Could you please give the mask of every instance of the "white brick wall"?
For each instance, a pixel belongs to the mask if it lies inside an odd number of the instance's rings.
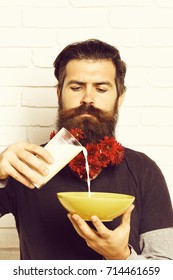
[[[49,132],[53,129],[56,117],[57,102],[55,85],[56,81],[54,77],[52,64],[60,50],[69,43],[90,38],[97,38],[117,46],[120,50],[122,56],[128,67],[126,82],[128,88],[123,106],[121,110],[117,131],[118,140],[128,147],[145,152],[158,163],[166,178],[170,192],[173,198],[173,180],[172,176],[173,160],[173,78],[173,0],[94,0],[7,0],[0,0],[0,150],[4,149],[8,144],[20,140],[24,140],[39,144],[47,141],[49,137]],[[0,259],[12,259],[19,258],[17,234],[15,228],[13,217],[9,215],[0,220]]]

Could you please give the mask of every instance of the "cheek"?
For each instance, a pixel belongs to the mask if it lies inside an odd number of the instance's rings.
[[[95,106],[106,111],[110,112],[114,112],[114,109],[116,100],[115,98],[111,98],[107,97],[108,98],[104,98],[104,100],[101,100],[97,102],[98,103],[94,105],[97,105]]]
[[[62,105],[64,109],[68,109],[73,108],[80,106],[80,99],[75,97],[75,96],[64,95],[63,97],[62,95]]]

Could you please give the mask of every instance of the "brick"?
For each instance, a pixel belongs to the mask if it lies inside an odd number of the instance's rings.
[[[9,6],[11,7],[15,6],[30,7],[52,7],[50,6],[59,7],[64,7],[69,6],[68,0],[51,0],[47,1],[37,0],[38,1],[32,0],[1,0],[1,5]]]
[[[173,65],[173,59],[172,52],[173,52],[172,48],[156,48],[158,47],[152,48],[145,48],[138,47],[134,48],[125,48],[121,49],[121,55],[123,59],[127,64],[128,66],[135,67],[172,67]]]
[[[164,28],[166,29],[152,29],[145,31],[141,31],[141,46],[150,47],[155,47],[172,47],[173,45],[173,38],[172,34],[173,32],[172,28],[168,29]]]
[[[0,143],[0,152],[1,152],[9,145],[16,142],[21,141],[33,143],[38,144],[43,144],[49,141],[50,132],[56,129],[54,123],[52,126],[44,127],[37,126],[23,127],[11,127],[13,126],[7,127],[9,126],[0,127],[1,134]]]
[[[170,186],[172,185],[172,174],[173,166],[171,167],[166,166],[162,166],[162,171],[165,177],[166,181],[169,187]]]
[[[0,10],[0,26],[8,27],[12,26],[10,27],[16,27],[20,25],[21,20],[21,16],[22,10],[18,8],[11,8],[1,7]]]
[[[29,63],[30,56],[30,52],[26,49],[19,49],[5,48],[7,49],[1,48],[0,55],[0,67],[27,67]]]
[[[32,68],[0,68],[0,78],[1,76],[0,82],[0,86],[35,86],[37,87],[42,86],[46,87],[47,86],[54,86],[58,83],[57,82],[54,76],[53,69],[54,68],[50,69],[45,68],[45,69],[38,68],[34,68],[30,67]]]
[[[85,40],[89,39],[90,38],[94,38],[102,40],[119,48],[121,46],[126,46],[130,47],[138,45],[140,40],[140,35],[138,30],[134,30],[130,29],[126,30],[127,29],[116,29],[108,27],[104,27],[100,28],[85,28],[85,32],[81,32],[81,29],[71,28],[63,29],[59,29],[57,33],[58,43],[62,46],[60,47],[65,47],[66,45],[76,41]]]
[[[36,29],[38,28],[30,29],[24,28],[19,29],[15,28],[1,28],[0,31],[0,46],[3,47],[50,47],[56,43],[56,36],[54,30],[46,29]]]
[[[154,7],[150,8],[146,7],[142,8],[128,7],[119,8],[115,7],[117,8],[112,8],[110,12],[110,17],[109,19],[111,26],[118,28],[150,28],[168,28],[173,27],[173,23],[172,10],[170,9],[157,9]],[[122,20],[122,18],[126,19],[130,19],[129,20]],[[129,17],[130,14],[130,18]]]
[[[146,154],[152,159],[160,166],[165,166],[172,167],[173,165],[172,161],[173,153],[173,147],[169,146],[139,146],[137,149]]]
[[[14,88],[0,87],[0,106],[14,106],[19,105],[21,101],[21,97],[22,89],[20,88]]]
[[[8,249],[10,248],[6,249],[6,248],[4,249],[0,249],[0,260],[18,260],[20,259],[20,255],[19,248],[12,248]]]
[[[34,143],[39,145],[44,144],[48,142],[50,138],[50,135],[51,131],[55,130],[55,126],[53,125],[54,126],[46,127],[38,127],[40,126],[34,127],[29,127],[28,130],[28,135],[29,141],[30,143]]]
[[[127,67],[127,72],[125,82],[127,87],[131,87],[136,86],[134,87],[139,87],[143,86],[147,84],[147,70],[142,68],[136,68],[138,67],[133,68],[131,67]]]
[[[96,1],[90,0],[70,0],[71,5],[74,7],[102,7],[119,6],[146,6],[154,4],[152,0],[145,0],[147,1],[141,0],[131,0],[129,5],[129,0],[120,0],[122,1],[116,0],[106,0],[108,1],[102,0],[94,0]]]
[[[149,6],[153,6],[153,1],[151,0],[130,0],[132,1],[126,0],[123,0],[119,1],[119,3],[120,7],[121,5],[124,6],[131,6],[129,7],[134,6],[144,6],[142,7]]]
[[[173,87],[173,81],[172,76],[173,72],[173,68],[164,68],[166,69],[161,68],[163,69],[158,69],[150,70],[148,74],[148,81],[149,85],[159,87]]]
[[[83,27],[105,26],[107,23],[107,11],[105,10],[89,9],[80,9],[74,10],[70,8],[55,8],[53,9],[49,8],[43,9],[45,8],[39,8],[31,9],[27,8],[29,9],[24,9],[23,14],[23,25],[27,27],[62,27]],[[48,20],[44,21],[46,17]]]
[[[53,125],[56,117],[57,110],[52,108],[53,109],[43,108],[45,109],[33,108],[15,108],[11,107],[10,111],[10,115],[9,112],[7,115],[8,109],[6,108],[1,108],[0,115],[0,125],[15,126],[32,126],[36,125],[45,126],[49,126]]]
[[[156,1],[156,5],[158,5],[160,7],[173,7],[173,1],[171,0],[156,0],[155,3]]]
[[[147,96],[145,94],[145,90],[143,90],[143,87],[127,87],[126,94],[125,92],[125,97],[123,102],[123,106],[126,107],[134,107],[146,106],[146,104],[148,105],[147,101]],[[143,99],[144,101],[146,103],[143,103]],[[120,113],[121,115],[121,112]]]
[[[172,88],[156,88],[147,86],[145,87],[138,87],[140,88],[131,87],[127,88],[127,89],[124,101],[124,106],[131,107],[146,107],[150,106],[155,107],[172,107],[173,98],[172,93]]]
[[[133,108],[129,108],[122,106],[122,108],[120,108],[119,118],[118,125],[121,126],[135,126],[139,125],[140,113],[139,109]],[[127,117],[128,115],[128,119]]]
[[[19,246],[19,244],[17,232],[15,228],[11,229],[6,229],[8,228],[2,229],[1,227],[0,234],[0,248],[18,248]]]
[[[154,146],[172,146],[173,141],[173,137],[172,130],[171,131],[169,127],[161,127],[163,128],[157,127],[126,127],[120,126],[122,127],[117,127],[117,139],[126,146]]]
[[[53,67],[53,64],[58,54],[60,53],[61,49],[59,46],[56,48],[40,49],[42,48],[32,50],[32,64],[37,67]]]
[[[7,146],[13,143],[20,141],[28,141],[27,130],[27,128],[25,127],[21,127],[13,126],[15,127],[9,126],[2,126],[0,129],[1,134],[0,141],[1,150],[2,150]],[[2,124],[2,125],[6,124],[1,119],[1,109],[0,112],[0,121]],[[3,118],[5,119],[5,115]],[[4,109],[3,110],[4,112]],[[16,124],[17,126],[17,123]]]
[[[22,106],[29,107],[46,107],[51,108],[49,107],[56,108],[57,108],[58,104],[58,101],[56,92],[56,88],[55,87],[53,88],[26,88],[23,90],[22,99]]]
[[[15,223],[14,216],[12,214],[8,214],[4,216],[0,219],[0,231],[2,227],[3,228],[7,228],[5,227],[13,228],[15,227]]]
[[[172,207],[173,205],[173,187],[172,184],[169,188],[169,192],[172,200]]]
[[[146,108],[142,110],[141,115],[141,121],[142,125],[151,126],[160,126],[164,127],[173,126],[173,97],[172,99],[172,108]]]

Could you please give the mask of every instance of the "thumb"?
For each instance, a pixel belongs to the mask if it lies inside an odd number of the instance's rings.
[[[135,207],[133,204],[132,204],[123,215],[122,218],[122,225],[126,226],[124,225],[130,225],[130,221],[131,215],[132,212]]]

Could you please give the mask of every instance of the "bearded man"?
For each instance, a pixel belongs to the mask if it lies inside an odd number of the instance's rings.
[[[61,206],[56,197],[56,192],[67,191],[87,191],[86,181],[71,170],[70,165],[65,167],[40,189],[35,188],[34,185],[42,185],[41,174],[47,175],[49,171],[46,164],[41,163],[35,155],[39,156],[49,163],[54,162],[52,156],[41,146],[23,142],[11,145],[0,154],[0,179],[6,186],[0,189],[0,210],[1,216],[10,213],[14,215],[19,236],[20,244],[21,259],[59,259],[63,260],[100,259],[122,260],[127,259],[173,259],[173,215],[170,197],[163,175],[157,165],[144,154],[127,148],[124,149],[124,156],[119,164],[108,165],[97,172],[91,182],[91,191],[98,192],[109,192],[129,194],[135,197],[134,207],[133,205],[120,217],[111,222],[103,223],[95,216],[91,217],[91,222],[85,222],[80,216],[67,214],[65,209]],[[69,130],[74,129],[81,129],[83,136],[81,143],[85,146],[89,143],[95,145],[105,137],[115,137],[115,131],[119,110],[124,98],[126,88],[124,82],[126,71],[126,65],[121,59],[119,52],[116,48],[104,42],[94,39],[72,44],[63,49],[54,62],[55,74],[58,81],[57,92],[59,103],[57,130],[63,127]],[[38,171],[33,173],[33,169]]]

